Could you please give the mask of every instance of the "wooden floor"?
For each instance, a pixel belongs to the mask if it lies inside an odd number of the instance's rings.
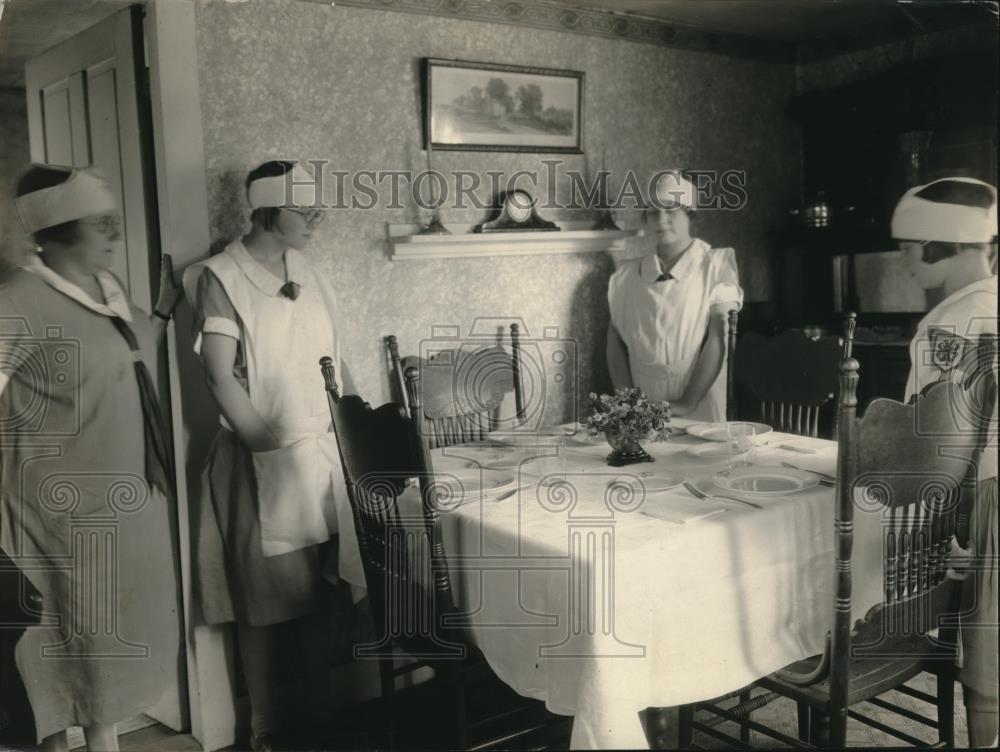
[[[288,737],[288,748],[295,750],[351,750],[385,748],[384,725],[376,704],[370,703],[337,713],[326,728]],[[436,728],[428,691],[410,690],[400,696],[401,714],[396,742],[398,748],[425,748],[430,738],[419,731]],[[193,752],[201,748],[190,735],[174,733],[161,726],[153,726],[120,737],[121,752]],[[503,748],[522,749],[568,749],[571,719],[557,719],[553,723],[524,738],[510,740]],[[792,701],[779,700],[754,714],[755,718],[780,731],[795,737],[796,712]],[[899,742],[879,731],[852,720],[848,732],[848,746],[860,748],[897,747]],[[877,719],[889,722],[916,737],[932,741],[933,730],[868,705],[862,712]],[[538,705],[502,720],[489,731],[502,733],[504,724],[513,732],[545,717]],[[967,729],[960,687],[956,686],[956,747],[967,747]],[[929,707],[908,696],[892,693],[885,698],[907,708],[934,715]],[[726,749],[725,743],[697,733],[694,742],[704,749]],[[754,732],[751,742],[755,748],[780,748],[781,744]],[[932,677],[924,676],[911,682],[911,686],[932,693],[934,688]],[[494,707],[511,699],[494,696],[483,699]],[[726,724],[719,727],[733,734],[735,728]],[[235,750],[247,749],[245,744],[231,748]]]

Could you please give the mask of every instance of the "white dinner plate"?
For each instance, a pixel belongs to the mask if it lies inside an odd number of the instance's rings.
[[[723,422],[717,423],[697,423],[688,427],[687,432],[688,434],[702,439],[719,442],[724,442],[728,440],[728,436],[727,423]],[[761,423],[741,421],[733,421],[731,424],[754,426],[755,430],[755,436],[759,438],[761,436],[771,432],[773,430],[771,426]]]
[[[642,489],[649,493],[662,492],[680,485],[686,480],[681,476],[673,473],[663,472],[650,472],[638,472],[633,475],[620,475],[610,480],[608,485],[623,485],[637,489]]]
[[[493,431],[486,436],[486,440],[492,443],[511,446],[540,446],[558,444],[567,437],[567,433],[560,427],[541,427],[537,429],[526,428],[509,431]]]
[[[819,478],[815,475],[795,468],[764,466],[731,468],[718,472],[712,478],[713,482],[721,488],[751,497],[768,496],[784,496],[812,488],[819,484]]]
[[[730,453],[730,448],[728,443],[714,442],[695,444],[687,448],[687,453],[700,459],[709,460],[715,460],[728,458]]]
[[[450,497],[459,499],[463,497],[489,494],[500,491],[516,482],[515,476],[511,472],[473,469],[454,470],[435,473],[435,483],[443,487]],[[447,505],[447,500],[442,503]]]
[[[526,463],[532,462],[535,458],[522,452],[490,444],[465,444],[446,448],[442,455],[443,462],[441,469],[449,471],[459,468],[501,470],[515,470]]]

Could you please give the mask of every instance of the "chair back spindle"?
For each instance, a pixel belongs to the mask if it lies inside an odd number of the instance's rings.
[[[727,420],[735,420],[737,416],[736,383],[735,375],[736,357],[736,347],[738,328],[739,311],[734,309],[728,312],[727,322],[728,326],[726,355],[727,359],[727,403],[726,410]]]
[[[386,344],[390,359],[391,369],[393,376],[393,382],[395,393],[395,398],[401,404],[408,409],[408,397],[403,377],[403,371],[399,354],[397,338],[393,335],[386,336]]]
[[[842,347],[842,360],[845,361],[853,357],[853,349],[854,337],[857,320],[857,314],[852,311],[845,315],[843,326]],[[837,400],[834,410],[831,434],[835,441],[839,435],[838,430],[840,410],[840,392],[838,387]]]
[[[510,324],[510,332],[512,351],[513,386],[514,390],[516,415],[519,423],[524,424],[526,417],[521,370],[521,362],[522,356],[520,342],[520,326],[516,323]]]
[[[801,332],[789,331],[770,338],[754,333],[748,333],[741,338],[736,354],[737,368],[735,378],[746,394],[753,398],[757,405],[759,419],[780,431],[814,437],[819,436],[821,413],[832,402],[838,390],[838,368],[842,351],[840,341],[834,337],[811,339]]]

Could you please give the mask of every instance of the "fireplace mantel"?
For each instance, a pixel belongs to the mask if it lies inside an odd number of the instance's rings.
[[[560,231],[544,231],[473,233],[474,225],[449,224],[445,226],[452,234],[419,235],[420,226],[411,224],[387,224],[390,258],[394,261],[431,259],[488,257],[545,254],[563,254],[609,252],[624,252],[628,247],[629,241],[643,236],[643,229],[629,229],[617,231],[592,230],[593,222],[568,222],[559,222]]]

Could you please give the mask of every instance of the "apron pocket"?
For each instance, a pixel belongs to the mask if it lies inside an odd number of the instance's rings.
[[[264,557],[275,556],[324,542],[330,535],[323,508],[332,502],[331,466],[316,436],[297,440],[278,449],[253,453],[253,461],[258,490],[258,512]]]

